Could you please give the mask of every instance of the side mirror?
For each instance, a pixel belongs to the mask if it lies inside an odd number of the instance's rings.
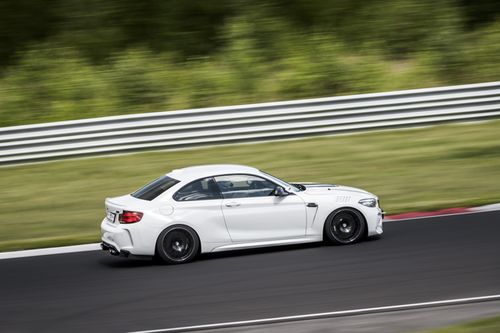
[[[289,195],[289,194],[283,187],[279,186],[278,186],[274,189],[273,193],[275,196],[279,196],[280,197]]]

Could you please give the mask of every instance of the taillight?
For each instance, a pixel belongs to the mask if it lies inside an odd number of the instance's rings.
[[[134,223],[138,222],[142,219],[143,215],[143,213],[142,212],[130,211],[123,211],[122,214],[119,215],[119,222],[123,224]]]

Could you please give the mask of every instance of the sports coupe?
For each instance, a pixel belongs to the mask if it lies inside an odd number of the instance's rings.
[[[106,215],[101,224],[102,240],[101,247],[114,255],[155,256],[170,264],[177,264],[191,261],[200,253],[324,241],[340,244],[352,244],[363,238],[383,234],[382,222],[384,214],[375,195],[360,189],[338,185],[311,183],[288,183],[256,168],[238,165],[205,165],[189,167],[171,171],[129,195],[105,199]]]

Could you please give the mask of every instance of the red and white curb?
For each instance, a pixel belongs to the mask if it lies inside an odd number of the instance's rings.
[[[500,210],[500,203],[490,205],[468,208],[451,208],[428,212],[415,212],[386,216],[383,222],[394,222],[402,220],[422,219],[434,217],[458,215],[468,214],[491,211],[496,211]],[[46,248],[27,250],[4,252],[0,252],[0,259],[9,259],[40,256],[59,254],[75,253],[80,252],[101,250],[99,243],[88,244],[68,246]]]
[[[401,220],[406,220],[426,218],[453,215],[459,215],[475,213],[481,212],[494,211],[500,210],[500,203],[496,203],[498,204],[494,204],[477,207],[465,207],[449,208],[433,211],[429,211],[413,212],[391,215],[385,217],[383,222],[389,222]]]

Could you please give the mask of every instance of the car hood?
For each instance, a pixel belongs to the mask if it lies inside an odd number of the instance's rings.
[[[377,197],[371,193],[364,190],[358,188],[341,185],[328,184],[307,182],[302,182],[298,183],[293,183],[302,185],[306,187],[305,193],[310,194],[316,194],[320,195],[322,194],[329,195],[327,194],[337,195],[341,193],[346,193],[365,194],[370,196]]]

